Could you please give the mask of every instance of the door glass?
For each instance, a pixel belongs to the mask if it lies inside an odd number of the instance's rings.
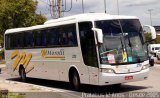
[[[92,26],[92,23],[90,22],[82,22],[84,23],[79,23],[79,29],[80,37],[81,47],[83,58],[83,62],[84,60],[85,65],[94,67],[98,67],[97,58],[95,40],[93,31],[91,30]]]

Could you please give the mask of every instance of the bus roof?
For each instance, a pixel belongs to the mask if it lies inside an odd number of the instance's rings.
[[[116,15],[111,15],[103,13],[86,13],[84,14],[80,14],[66,17],[55,19],[50,20],[46,21],[43,25],[39,25],[28,27],[22,28],[18,28],[10,29],[6,30],[5,34],[13,33],[18,32],[28,31],[32,30],[41,29],[48,27],[51,27],[61,25],[72,23],[79,22],[91,21],[102,20],[106,20],[121,19],[138,19],[138,18],[134,16],[130,16]]]

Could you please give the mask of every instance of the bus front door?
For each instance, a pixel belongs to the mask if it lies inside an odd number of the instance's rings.
[[[90,22],[82,22],[84,23],[79,23],[79,28],[80,38],[81,48],[83,59],[84,64],[88,67],[89,80],[90,84],[96,84],[94,85],[98,84],[98,64],[97,55],[95,41],[94,33],[91,29],[92,27],[92,23]]]

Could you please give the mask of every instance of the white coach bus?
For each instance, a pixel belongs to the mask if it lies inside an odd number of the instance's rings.
[[[8,71],[14,76],[20,75],[22,80],[26,80],[26,76],[30,77],[46,79],[70,82],[75,89],[79,89],[81,84],[101,85],[100,86],[106,85],[119,84],[129,82],[137,81],[147,79],[149,72],[149,62],[147,52],[147,48],[145,43],[143,30],[139,20],[137,17],[127,16],[119,16],[100,13],[90,13],[86,14],[82,14],[48,21],[42,25],[35,26],[31,27],[22,28],[10,29],[5,32],[5,58]],[[155,39],[156,35],[152,37]]]

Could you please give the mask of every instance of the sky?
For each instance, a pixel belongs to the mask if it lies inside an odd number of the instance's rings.
[[[150,16],[150,12],[147,10],[152,9],[151,15],[152,17],[152,22],[153,26],[157,25],[160,26],[160,0],[106,0],[106,10],[108,14],[117,15],[118,13],[117,1],[118,1],[119,9],[119,14],[122,15],[137,16],[140,20],[143,26],[144,25],[151,25]],[[83,0],[84,4],[84,12],[87,13],[93,12],[98,13],[103,13],[105,12],[104,5],[104,0]],[[73,5],[71,11],[67,12],[64,13],[64,16],[68,16],[72,15],[79,14],[83,13],[82,6],[82,0],[71,0],[66,0],[67,4],[67,10],[70,9],[71,3],[71,1]],[[49,0],[36,0],[38,1],[37,12],[42,14],[46,16],[48,20],[52,18],[50,13]]]

